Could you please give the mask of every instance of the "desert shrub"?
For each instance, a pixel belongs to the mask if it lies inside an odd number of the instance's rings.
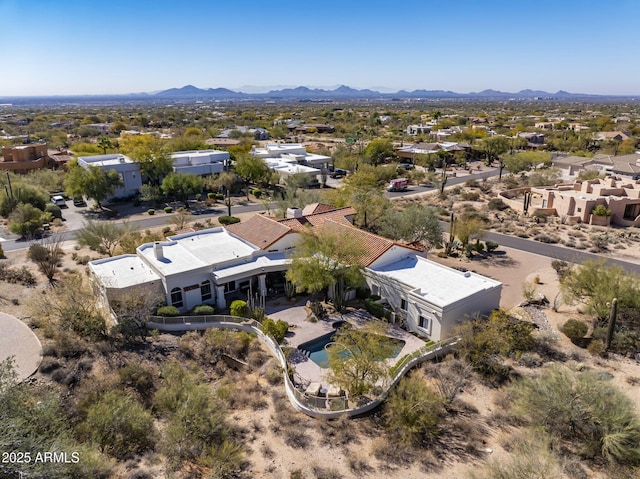
[[[218,219],[219,223],[226,226],[227,225],[238,223],[241,221],[240,218],[232,216],[219,216]]]
[[[538,433],[525,435],[515,438],[510,445],[510,453],[507,457],[500,460],[491,460],[472,471],[470,475],[471,479],[497,479],[530,478],[561,479],[565,477],[560,459],[555,455],[551,447],[550,440],[546,435]]]
[[[617,327],[614,332],[610,348],[611,351],[621,354],[625,354],[632,355],[640,351],[640,337],[637,332],[621,327]],[[607,326],[596,326],[592,334],[592,337],[597,340],[605,341],[607,334]]]
[[[168,305],[170,306],[163,306],[158,308],[157,311],[157,315],[160,316],[171,317],[180,315],[180,311],[174,306]]]
[[[147,211],[148,215],[155,215],[155,209],[148,209]]]
[[[12,268],[1,262],[0,267],[0,279],[9,283],[19,283],[25,286],[33,286],[36,284],[36,280],[33,274],[24,265],[19,268]]]
[[[491,240],[487,240],[485,243],[486,247],[488,252],[492,252],[498,248],[499,246],[500,245],[496,242]]]
[[[78,429],[81,435],[87,437],[100,447],[102,451],[120,459],[125,459],[149,449],[152,445],[153,419],[150,413],[139,403],[122,391],[113,390],[102,393],[92,405],[88,408],[86,420],[79,425]]]
[[[444,399],[430,387],[424,379],[416,373],[403,378],[392,391],[385,406],[385,424],[387,429],[395,438],[396,442],[405,442],[412,445],[416,445],[431,441],[439,432],[439,424],[444,414]]]
[[[52,203],[46,205],[45,209],[45,213],[50,213],[52,218],[62,218],[62,212],[60,207]]]
[[[497,210],[502,211],[510,207],[500,198],[492,198],[488,203],[488,208],[491,210]]]
[[[249,310],[248,306],[246,302],[242,300],[234,300],[230,306],[230,315],[234,316],[249,318]]]
[[[265,334],[272,337],[277,343],[281,343],[284,339],[289,327],[288,323],[282,320],[275,321],[269,318],[267,318],[262,322],[261,329]]]
[[[196,306],[193,310],[193,314],[196,315],[211,315],[215,314],[215,309],[214,307],[210,305],[203,304]]]
[[[536,343],[531,333],[534,328],[533,324],[518,319],[501,310],[496,310],[491,313],[488,321],[481,318],[467,321],[457,328],[457,334],[461,335],[458,352],[459,356],[469,361],[474,369],[486,377],[498,382],[502,382],[508,378],[510,373],[510,368],[502,361],[501,356],[509,357],[513,356],[517,357],[523,353],[532,349]]]
[[[252,194],[257,198],[260,198],[261,194],[262,196],[262,192],[261,190],[256,188],[252,190]]]
[[[121,384],[130,387],[140,394],[141,398],[149,399],[155,390],[153,378],[153,372],[149,369],[137,363],[131,363],[119,369],[118,374]]]
[[[594,356],[603,356],[605,352],[605,345],[603,341],[599,339],[596,339],[591,341],[587,347],[587,350]]]
[[[477,201],[480,199],[480,195],[478,192],[472,191],[467,191],[462,193],[462,199],[466,201]]]
[[[521,379],[512,389],[516,412],[533,426],[544,430],[553,436],[574,445],[584,457],[600,457],[611,463],[638,463],[640,459],[640,419],[635,413],[633,403],[601,375],[590,371],[578,372],[559,366],[555,366],[547,369],[538,377]]]
[[[251,318],[259,322],[263,322],[266,317],[266,313],[264,309],[260,307],[255,307],[251,312]]]
[[[167,213],[168,214],[173,212],[173,208],[170,206],[166,206],[164,209],[165,213]]]
[[[562,331],[574,344],[585,336],[588,330],[588,326],[584,322],[574,319],[569,319],[562,327]]]
[[[570,266],[569,266],[568,262],[561,260],[553,260],[551,263],[552,268],[555,270],[559,279],[562,280],[566,272],[570,270]]]

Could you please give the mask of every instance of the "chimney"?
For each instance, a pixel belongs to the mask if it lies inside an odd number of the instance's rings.
[[[302,215],[302,210],[299,208],[287,208],[286,214],[286,218],[300,218],[304,215]]]
[[[160,260],[164,259],[163,250],[163,248],[160,242],[155,242],[154,245],[154,255],[157,260]]]

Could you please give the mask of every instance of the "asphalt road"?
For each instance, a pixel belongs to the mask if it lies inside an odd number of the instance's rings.
[[[569,262],[579,264],[588,259],[595,260],[605,258],[607,263],[621,266],[628,271],[640,274],[640,264],[633,263],[559,246],[493,232],[486,232],[484,239],[494,241],[503,246],[519,250]],[[167,225],[169,217],[164,213],[156,215],[129,221],[130,226],[138,230],[142,230]],[[480,179],[498,176],[498,168],[490,168],[474,174],[448,178],[447,188],[455,185],[464,183],[470,179]],[[70,228],[66,231],[58,234],[57,238],[62,241],[67,241],[75,239],[75,234],[81,225],[82,216],[79,216],[70,221]],[[386,193],[390,199],[434,191],[434,187],[417,186],[403,192]],[[26,248],[30,245],[30,240],[10,239],[2,243],[3,250],[8,251]],[[251,204],[233,206],[232,213],[237,214],[264,210],[264,205]],[[213,213],[194,216],[203,219],[225,215],[227,211],[225,205],[221,205],[213,211]],[[448,231],[450,223],[440,222],[444,231]],[[64,209],[63,214],[68,211],[74,211]]]

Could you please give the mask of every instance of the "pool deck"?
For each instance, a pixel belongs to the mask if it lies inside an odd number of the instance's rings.
[[[266,304],[266,312],[269,317],[275,320],[282,319],[291,325],[283,345],[297,348],[299,345],[334,331],[334,323],[338,321],[347,321],[357,327],[362,327],[373,318],[370,314],[361,309],[342,314],[334,314],[327,318],[314,322],[306,321],[307,314],[305,310],[305,305],[308,297],[291,304],[285,299],[273,301]],[[291,359],[291,363],[295,364],[296,380],[306,384],[314,382],[320,383],[325,386],[330,384],[326,376],[328,369],[321,368],[307,357],[300,353],[296,353]],[[406,354],[410,354],[423,346],[425,342],[395,325],[389,325],[388,336],[403,340],[405,344],[403,348],[395,358],[390,359],[391,366]]]

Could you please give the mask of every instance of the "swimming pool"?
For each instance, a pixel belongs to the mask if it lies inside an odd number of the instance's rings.
[[[328,354],[325,346],[333,342],[336,332],[331,332],[299,345],[298,349],[320,367],[324,369],[329,369]],[[393,345],[393,353],[387,358],[396,358],[406,343],[403,340],[392,338],[388,338]],[[349,351],[345,349],[339,353],[341,356],[346,357],[350,355]]]

